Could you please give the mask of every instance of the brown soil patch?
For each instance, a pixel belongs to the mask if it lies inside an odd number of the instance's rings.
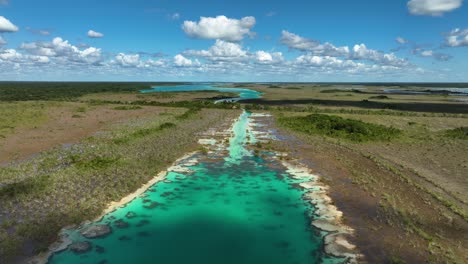
[[[21,127],[15,128],[14,132],[0,140],[0,164],[5,164],[14,161],[22,160],[42,151],[58,146],[76,143],[83,139],[107,128],[111,125],[136,118],[146,117],[159,114],[166,111],[174,111],[170,108],[156,107],[142,107],[142,109],[130,110],[114,110],[115,105],[105,105],[88,107],[87,105],[78,103],[66,103],[61,106],[51,107],[47,112],[47,121],[42,123],[34,128]],[[82,112],[76,111],[80,107],[84,107],[87,109]]]

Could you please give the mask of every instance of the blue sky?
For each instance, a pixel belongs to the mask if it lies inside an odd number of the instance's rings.
[[[62,1],[0,0],[0,80],[76,80],[160,81],[411,81],[468,82],[468,6],[463,0],[404,0],[382,1],[369,0],[301,1],[212,1],[141,0],[125,1]]]

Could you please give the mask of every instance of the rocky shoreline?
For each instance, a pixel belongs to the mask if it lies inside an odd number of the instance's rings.
[[[323,239],[324,245],[324,252],[332,256],[346,259],[346,263],[364,263],[364,256],[358,250],[356,246],[349,242],[350,238],[354,235],[354,231],[351,227],[344,225],[342,221],[343,213],[334,205],[332,200],[328,195],[328,191],[329,187],[320,181],[320,176],[314,174],[307,166],[303,165],[296,159],[286,161],[288,154],[286,153],[276,152],[274,157],[288,170],[285,171],[297,179],[309,179],[309,181],[298,184],[308,192],[304,194],[303,199],[309,201],[315,209],[314,214],[318,217],[312,221],[311,225],[318,229],[328,233]],[[249,127],[258,138],[260,142],[266,142],[270,140],[277,140],[271,131],[263,131],[258,129],[266,126],[258,123],[252,123]],[[253,117],[261,118],[269,116],[264,114],[254,114]]]
[[[363,258],[355,246],[348,241],[353,234],[353,229],[343,224],[341,220],[343,213],[334,206],[331,198],[327,195],[328,187],[319,181],[319,176],[312,174],[310,169],[302,165],[296,160],[290,160],[286,162],[284,159],[288,154],[277,152],[274,157],[286,168],[286,172],[298,179],[310,178],[310,181],[301,183],[300,186],[308,191],[303,198],[311,203],[315,209],[315,213],[318,217],[312,221],[311,225],[318,229],[328,233],[323,239],[324,245],[324,252],[332,256],[346,259],[346,263],[361,263]],[[193,156],[200,151],[194,151],[183,156],[173,163],[166,171],[162,171],[155,177],[134,192],[121,199],[120,201],[111,203],[103,213],[97,218],[92,221],[88,221],[81,224],[78,229],[93,222],[98,221],[107,214],[112,212],[124,206],[141,195],[156,183],[164,180],[168,172],[172,171],[184,173],[190,173],[188,167],[200,162]],[[28,264],[46,264],[51,256],[55,253],[66,249],[72,247],[78,252],[88,250],[91,245],[86,245],[83,243],[73,243],[67,234],[67,230],[73,229],[77,229],[76,226],[63,228],[60,233],[60,239],[49,247],[48,251],[34,257],[27,261]],[[208,148],[208,153],[220,151],[225,151],[226,143],[232,135],[233,125],[228,129],[205,134],[199,141],[200,144]],[[263,142],[276,139],[269,131],[263,131],[259,129],[262,125],[255,122],[250,122],[248,126],[249,133],[255,136],[258,141]],[[100,233],[101,228],[96,231],[92,227],[87,231],[82,229],[81,234],[86,237],[88,233],[92,236],[97,235],[105,235],[111,232],[111,230],[105,230]],[[265,114],[253,114],[252,117],[265,117]],[[213,136],[208,139],[207,136]],[[233,124],[238,120],[236,119]]]

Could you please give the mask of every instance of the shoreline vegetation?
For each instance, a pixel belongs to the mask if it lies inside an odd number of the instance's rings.
[[[255,148],[289,154],[284,161],[295,160],[320,175],[319,181],[329,187],[328,194],[338,210],[343,212],[342,223],[355,231],[353,236],[346,236],[370,263],[418,263],[423,262],[446,263],[464,263],[467,259],[468,238],[464,235],[468,230],[468,182],[464,173],[468,167],[467,152],[468,104],[451,100],[458,97],[444,94],[402,94],[384,93],[384,89],[417,90],[434,87],[468,87],[464,84],[341,84],[275,83],[271,84],[243,83],[230,85],[256,90],[264,94],[262,99],[228,103],[215,104],[214,99],[230,96],[214,92],[148,94],[142,95],[137,92],[151,84],[115,83],[4,83],[0,84],[0,111],[11,117],[0,123],[9,125],[0,128],[0,146],[17,131],[38,131],[51,122],[50,111],[53,106],[71,116],[72,120],[88,122],[85,117],[97,109],[104,113],[131,113],[146,111],[144,115],[123,115],[118,124],[96,130],[73,144],[46,150],[35,156],[0,167],[0,258],[16,264],[44,250],[55,240],[60,228],[99,216],[110,201],[118,201],[147,182],[159,171],[163,171],[179,157],[196,150],[207,151],[197,146],[198,135],[210,127],[215,128],[238,115],[240,108],[273,114],[261,130],[273,130],[279,141],[260,143]]]

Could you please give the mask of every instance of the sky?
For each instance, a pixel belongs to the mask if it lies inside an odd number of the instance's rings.
[[[61,0],[0,0],[0,81],[152,81],[309,82],[468,82],[468,4],[461,0],[356,0],[302,1],[240,0],[234,1],[194,0],[98,0],[65,1]]]

